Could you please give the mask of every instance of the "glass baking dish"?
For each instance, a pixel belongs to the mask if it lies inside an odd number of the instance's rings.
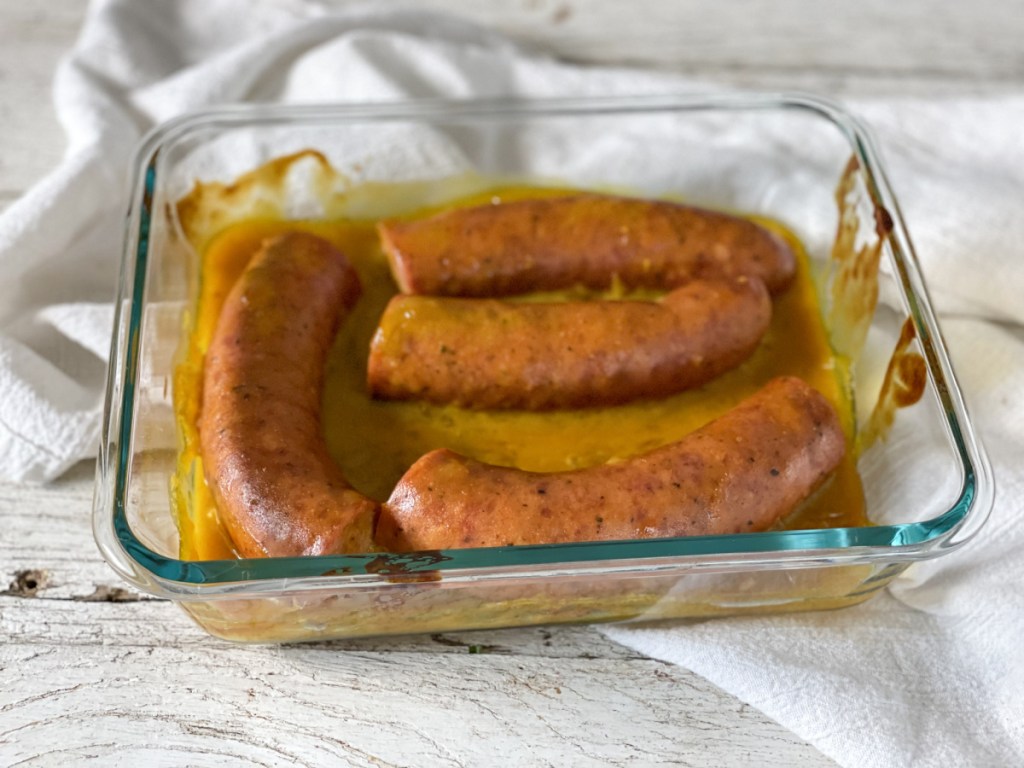
[[[866,130],[841,108],[819,99],[795,95],[729,96],[550,100],[441,101],[379,105],[224,108],[186,116],[163,125],[144,141],[137,154],[120,282],[94,505],[94,533],[104,557],[120,575],[140,590],[177,601],[210,634],[237,641],[275,642],[566,622],[647,621],[672,618],[844,607],[863,601],[916,561],[943,555],[966,543],[988,516],[994,494],[990,469],[966,411],[898,206]],[[176,203],[197,185],[223,183],[232,205],[204,212],[210,230],[256,215],[310,220],[335,215],[346,191],[361,184],[392,181],[424,184],[461,175],[543,180],[679,197],[695,204],[778,219],[799,236],[809,255],[832,347],[849,366],[858,459],[871,526],[715,536],[350,556],[192,561],[178,559],[178,536],[169,488],[179,446],[172,395],[175,361],[198,288],[198,255],[183,230]],[[313,161],[288,165],[274,196],[230,183],[267,162],[296,152]]]

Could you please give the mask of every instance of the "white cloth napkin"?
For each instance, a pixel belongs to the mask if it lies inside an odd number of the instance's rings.
[[[940,312],[952,354],[991,454],[1000,485],[995,512],[978,539],[954,555],[909,570],[883,596],[855,609],[831,613],[689,622],[661,629],[610,627],[604,630],[620,642],[693,669],[790,728],[844,766],[1024,765],[1024,666],[1018,638],[1024,637],[1024,492],[1018,437],[1024,430],[1024,346],[1023,267],[1017,263],[1024,232],[1018,201],[1024,198],[1024,96],[989,101],[894,100],[850,105],[875,128]],[[161,3],[99,0],[90,9],[80,40],[57,72],[56,105],[70,142],[64,163],[0,216],[0,475],[15,480],[49,480],[96,449],[103,370],[111,323],[110,302],[120,253],[129,159],[135,143],[149,127],[189,109],[226,102],[360,102],[431,96],[549,95],[707,91],[706,84],[628,70],[575,68],[525,54],[503,39],[455,19],[416,12],[362,7],[335,14],[312,2],[250,3],[243,0],[166,0]]]

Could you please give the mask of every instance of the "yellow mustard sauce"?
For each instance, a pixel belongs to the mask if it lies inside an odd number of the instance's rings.
[[[197,428],[201,395],[202,362],[225,297],[265,237],[300,229],[326,238],[344,252],[360,275],[364,295],[341,329],[329,357],[323,399],[323,426],[329,450],[354,488],[375,499],[385,500],[402,474],[420,455],[443,446],[488,463],[541,472],[554,472],[591,466],[639,454],[679,439],[718,416],[777,375],[797,375],[824,394],[838,409],[852,447],[853,421],[846,370],[830,348],[806,254],[793,236],[776,222],[757,220],[790,240],[798,255],[798,275],[792,286],[774,299],[771,325],[759,348],[744,364],[700,388],[660,400],[638,401],[614,407],[552,412],[478,411],[414,402],[378,402],[369,397],[365,382],[368,347],[386,303],[396,291],[375,231],[376,220],[286,221],[257,219],[232,225],[211,240],[202,255],[200,293],[187,349],[175,377],[175,409],[183,442],[174,492],[178,511],[182,559],[200,560],[231,558],[236,556],[202,475]],[[852,448],[830,481],[783,521],[782,527],[796,529],[868,525],[862,488]],[[571,190],[504,186],[457,199],[444,208],[566,193]],[[523,297],[515,300],[557,300],[581,294],[572,291]],[[615,290],[599,298],[652,297]],[[437,211],[437,206],[416,212],[417,216]]]

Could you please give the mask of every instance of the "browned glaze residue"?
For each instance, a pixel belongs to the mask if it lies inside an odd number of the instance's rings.
[[[204,250],[211,234],[221,231],[240,218],[280,217],[280,190],[284,189],[288,177],[301,162],[313,163],[313,172],[302,181],[313,186],[313,197],[322,200],[327,198],[331,186],[337,183],[338,175],[323,154],[314,150],[305,150],[274,159],[256,169],[242,175],[229,184],[196,181],[191,191],[177,203],[177,215],[185,238],[199,250]]]
[[[880,439],[884,440],[894,421],[897,410],[916,404],[922,396],[927,382],[927,373],[925,361],[919,353],[910,349],[917,335],[912,320],[909,316],[903,324],[900,335],[887,368],[875,406],[867,423],[858,436],[860,450],[865,450]]]
[[[386,498],[410,464],[428,451],[444,446],[485,462],[540,472],[554,472],[587,467],[642,453],[681,438],[716,417],[776,375],[797,375],[827,396],[838,409],[851,439],[854,426],[845,366],[830,347],[805,253],[793,238],[800,265],[796,281],[774,301],[772,323],[761,345],[746,363],[704,387],[661,400],[612,407],[541,413],[480,412],[418,403],[379,402],[369,397],[365,388],[366,354],[383,309],[395,291],[374,228],[382,216],[425,215],[449,207],[566,193],[567,189],[504,185],[478,177],[454,177],[444,182],[389,184],[366,182],[355,185],[331,169],[319,153],[306,152],[273,161],[231,184],[199,184],[177,208],[182,230],[201,265],[195,305],[185,315],[185,340],[175,376],[175,409],[183,444],[175,486],[183,558],[203,560],[236,556],[219,520],[196,449],[196,424],[204,355],[224,298],[264,238],[302,230],[326,238],[350,258],[362,281],[365,293],[334,345],[329,360],[322,415],[328,448],[355,488],[378,500]],[[866,524],[862,491],[852,450],[832,480],[783,523],[786,528],[808,528]],[[313,185],[302,189],[324,212],[314,220],[286,221],[285,186],[292,186],[298,172]],[[784,238],[794,237],[773,221],[758,220]],[[545,300],[578,298],[571,292],[536,297]]]
[[[839,212],[839,223],[831,254],[831,302],[827,318],[834,350],[849,360],[856,360],[862,348],[878,301],[878,271],[883,245],[892,231],[893,223],[890,214],[880,205],[874,204],[875,237],[858,246],[858,238],[862,236],[860,217],[856,209],[861,198],[857,191],[860,167],[856,157],[851,157],[842,175],[834,196]]]

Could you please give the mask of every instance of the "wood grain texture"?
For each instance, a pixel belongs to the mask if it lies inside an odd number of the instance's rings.
[[[16,198],[25,188],[58,163],[63,153],[65,142],[52,105],[51,93],[54,70],[60,57],[66,53],[78,32],[85,6],[83,0],[49,0],[45,3],[24,3],[17,0],[0,0],[0,211]]]
[[[687,671],[639,656],[587,627],[540,628],[278,647],[234,646],[208,637],[173,605],[128,591],[98,556],[90,532],[93,465],[85,463],[51,486],[0,485],[0,766],[126,765],[277,766],[702,765],[824,766],[833,764],[792,734]],[[426,7],[458,12],[496,28],[530,49],[582,62],[652,66],[731,86],[810,89],[832,96],[875,94],[932,95],[998,93],[1024,87],[1023,23],[1014,0],[982,0],[970,4],[869,0],[858,3],[751,0],[733,3],[647,0],[427,0]],[[65,143],[49,98],[54,66],[73,41],[85,7],[81,0],[0,0],[0,210],[58,162]]]
[[[0,753],[11,766],[28,759],[67,765],[91,756],[125,765],[218,765],[228,758],[233,765],[478,766],[496,765],[496,756],[509,756],[509,764],[596,766],[631,763],[646,766],[728,764],[743,741],[757,743],[761,766],[792,765],[802,757],[799,747],[788,742],[759,715],[676,668],[645,659],[554,657],[524,654],[467,654],[442,645],[449,652],[333,647],[233,648],[211,644],[204,648],[87,646],[69,654],[64,645],[19,646],[9,652],[0,709],[3,724]]]
[[[453,12],[494,28],[530,49],[577,62],[642,66],[687,74],[733,86],[764,88],[806,88],[838,95],[892,93],[972,93],[1018,87],[1024,76],[1024,48],[1020,45],[1021,11],[1015,0],[982,0],[972,3],[939,3],[927,0],[841,2],[837,0],[748,0],[715,4],[700,0],[633,0],[629,3],[589,0],[423,0],[419,6]],[[359,0],[326,0],[329,5],[343,7]],[[380,0],[381,5],[403,0]]]
[[[84,462],[61,480],[45,488],[0,484],[0,584],[6,584],[0,603],[0,765],[66,765],[93,758],[101,765],[417,765],[488,766],[496,753],[515,755],[522,765],[681,765],[730,764],[739,753],[756,754],[763,765],[826,765],[830,763],[786,731],[695,675],[616,646],[590,627],[559,627],[338,642],[288,647],[234,646],[208,637],[173,605],[124,589],[95,552],[88,523],[93,465]]]
[[[733,764],[740,755],[755,755],[764,766],[831,766],[831,762],[770,720],[688,671],[646,658],[607,640],[592,627],[555,627],[332,642],[297,646],[238,646],[210,638],[172,604],[125,589],[100,558],[92,542],[89,518],[93,465],[83,462],[61,480],[46,487],[0,485],[0,637],[0,765],[64,766],[95,759],[97,765],[390,766],[491,766],[497,755],[509,755],[509,764],[536,766],[677,765]]]

